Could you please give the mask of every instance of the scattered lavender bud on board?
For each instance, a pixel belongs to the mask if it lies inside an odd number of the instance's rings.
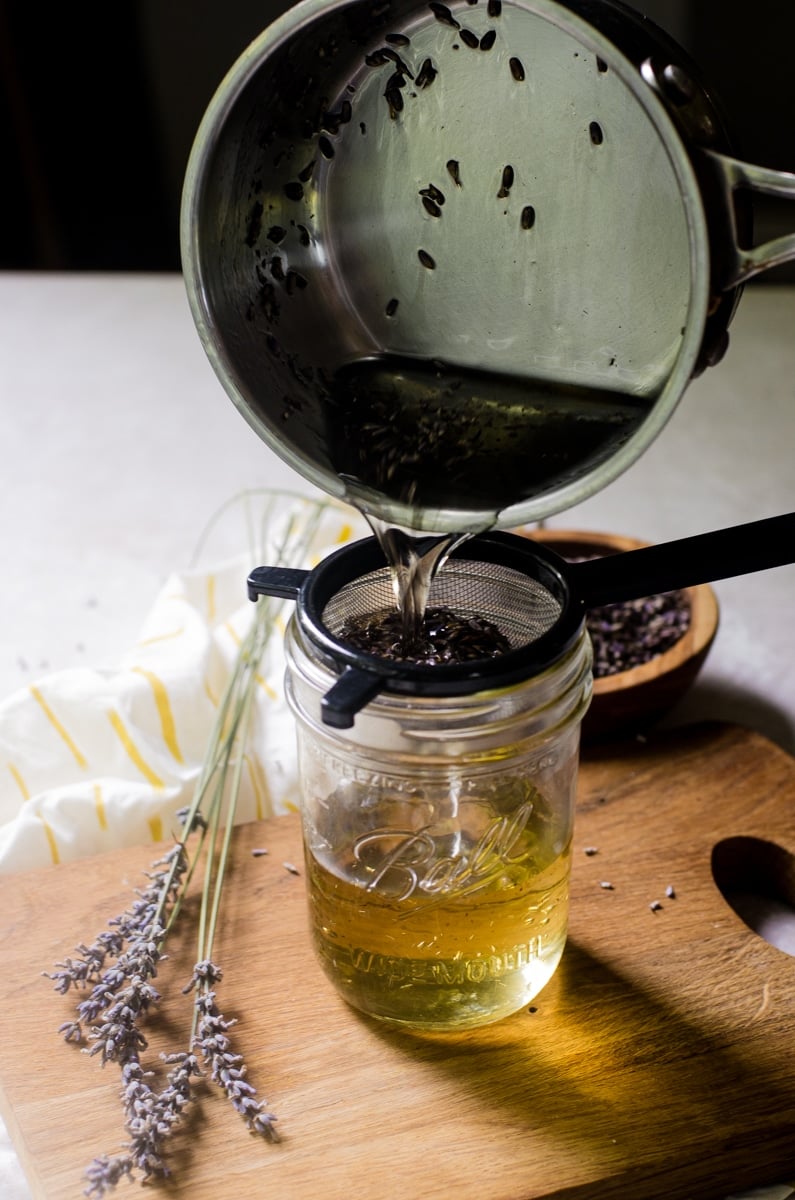
[[[255,848],[251,850],[252,857],[260,857],[268,855],[269,851],[265,848]]]
[[[584,848],[584,854],[587,856],[595,856],[598,852],[598,848],[593,846],[589,846]]]
[[[296,866],[290,862],[284,862],[283,866],[285,870],[294,875],[300,875],[300,872]]]
[[[605,890],[614,890],[614,886],[612,882],[606,881],[600,881],[600,887]]]
[[[672,899],[676,898],[676,894],[675,890],[673,886],[669,885],[666,889],[665,893],[667,898]]]
[[[652,912],[657,912],[663,910],[663,906],[660,901],[655,900],[650,903],[649,907]]]

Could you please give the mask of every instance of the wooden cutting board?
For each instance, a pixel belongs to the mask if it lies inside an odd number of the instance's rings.
[[[226,971],[218,999],[227,1016],[238,1017],[234,1041],[250,1062],[250,1078],[280,1117],[281,1145],[271,1145],[248,1134],[224,1098],[210,1086],[193,1123],[174,1140],[173,1179],[161,1190],[177,1200],[319,1200],[708,1200],[754,1185],[795,1179],[795,960],[747,928],[716,888],[710,867],[714,845],[732,834],[763,838],[795,852],[795,761],[759,736],[730,726],[709,726],[654,740],[591,752],[581,771],[569,942],[559,971],[531,1008],[498,1025],[453,1036],[410,1036],[359,1017],[339,1000],[313,961],[306,930],[303,877],[286,871],[283,862],[302,863],[298,820],[289,817],[243,827],[236,834],[234,872],[225,902],[217,956]],[[140,847],[0,881],[3,1036],[0,1040],[0,1101],[36,1200],[80,1197],[85,1166],[99,1152],[115,1153],[123,1140],[116,1070],[62,1042],[54,1031],[73,1009],[40,973],[104,927],[108,917],[123,909],[154,855]],[[189,1009],[180,991],[195,958],[189,938],[175,944],[158,981],[167,996],[164,1020],[152,1031],[150,1053],[183,1046]],[[123,1182],[117,1192],[127,1196],[140,1185]],[[787,884],[795,894],[793,859]]]

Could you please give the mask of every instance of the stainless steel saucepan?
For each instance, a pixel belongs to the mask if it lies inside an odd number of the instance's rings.
[[[415,0],[304,0],[269,27],[232,67],[204,116],[188,166],[182,214],[183,264],[193,315],[208,355],[230,397],[265,441],[308,480],[384,519],[426,530],[475,530],[538,520],[582,500],[624,471],[655,438],[695,374],[721,357],[742,283],[768,266],[795,256],[795,238],[753,247],[748,198],[753,191],[795,194],[795,177],[735,161],[716,103],[683,51],[656,27],[616,0],[485,0],[444,4]]]

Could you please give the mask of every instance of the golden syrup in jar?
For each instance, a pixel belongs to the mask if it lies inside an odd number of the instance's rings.
[[[351,1005],[383,1020],[425,1030],[460,1029],[499,1020],[526,1005],[550,979],[562,954],[567,930],[570,840],[559,846],[559,833],[538,791],[509,815],[484,811],[478,802],[464,801],[451,821],[402,827],[394,821],[360,835],[341,853],[308,838],[306,846],[310,923],[318,958],[335,987]]]

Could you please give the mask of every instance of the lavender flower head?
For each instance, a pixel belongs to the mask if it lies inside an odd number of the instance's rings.
[[[103,977],[106,961],[121,958],[125,945],[133,944],[138,952],[146,948],[151,956],[157,954],[159,942],[164,934],[163,920],[177,898],[188,863],[183,843],[178,843],[163,857],[152,864],[165,869],[148,874],[149,884],[145,889],[136,889],[137,898],[125,912],[109,921],[110,928],[99,933],[91,945],[79,944],[76,948],[79,958],[67,958],[56,964],[57,970],[44,975],[54,981],[56,991],[66,995],[71,988],[81,989],[103,982],[112,989],[119,975],[110,973]]]
[[[196,965],[190,987],[196,988],[195,1005],[198,1017],[194,1045],[210,1068],[212,1080],[222,1087],[236,1111],[240,1114],[251,1131],[264,1136],[274,1143],[280,1140],[275,1127],[277,1116],[267,1111],[266,1101],[257,1101],[255,1088],[246,1081],[247,1070],[242,1057],[233,1051],[228,1032],[237,1021],[225,1019],[216,1007],[216,994],[210,985],[221,978],[221,970],[208,960]]]
[[[152,1074],[144,1071],[139,1062],[130,1060],[122,1069],[122,1095],[126,1127],[131,1137],[122,1154],[112,1156],[102,1155],[95,1159],[86,1171],[88,1185],[84,1194],[98,1199],[113,1190],[123,1177],[132,1178],[137,1171],[144,1181],[153,1178],[166,1178],[170,1173],[163,1156],[163,1146],[180,1120],[191,1099],[192,1079],[202,1073],[195,1055],[184,1052],[162,1057],[172,1068],[162,1091],[156,1092],[148,1082]]]

